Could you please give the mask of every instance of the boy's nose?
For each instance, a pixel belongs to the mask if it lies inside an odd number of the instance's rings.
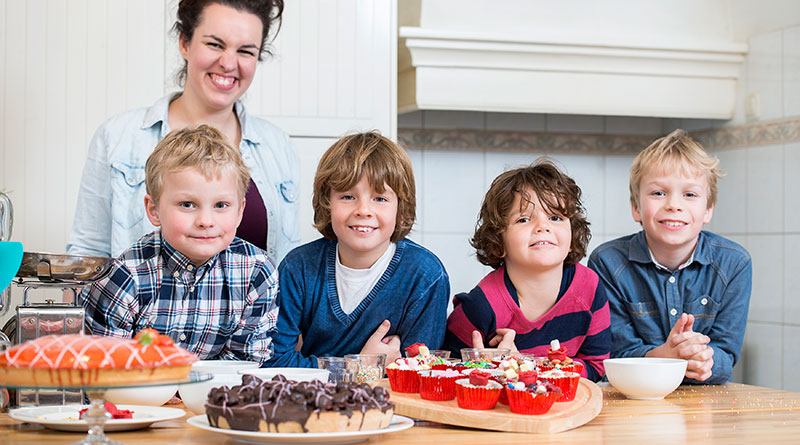
[[[370,216],[372,215],[372,211],[371,206],[369,202],[365,200],[361,200],[356,210],[357,214],[363,216]]]
[[[677,211],[681,211],[682,209],[682,202],[680,198],[674,195],[672,195],[668,198],[667,203],[667,208],[668,210]]]
[[[206,228],[211,227],[215,224],[212,216],[212,212],[205,210],[201,210],[197,215],[195,222],[198,227],[202,227]]]

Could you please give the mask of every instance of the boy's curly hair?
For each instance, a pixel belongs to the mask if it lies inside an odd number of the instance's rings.
[[[516,195],[521,194],[521,211],[528,205],[540,205],[531,201],[530,191],[535,193],[542,205],[570,219],[572,235],[570,251],[564,261],[565,265],[570,266],[579,262],[586,254],[586,250],[591,236],[589,226],[581,200],[581,190],[572,178],[561,172],[552,161],[546,158],[539,158],[533,164],[502,173],[492,183],[483,201],[475,231],[470,243],[476,250],[477,259],[482,263],[496,269],[504,263],[503,233],[507,230],[513,203]]]
[[[313,185],[312,205],[314,210],[314,226],[325,238],[333,240],[337,239],[332,227],[330,197],[331,191],[343,191],[354,187],[365,173],[372,188],[379,193],[383,193],[385,189],[384,184],[388,185],[397,195],[398,203],[395,229],[390,239],[393,243],[404,238],[410,231],[415,221],[416,200],[414,176],[410,160],[404,150],[396,144],[376,131],[372,131],[345,136],[333,144],[323,155],[319,162]]]

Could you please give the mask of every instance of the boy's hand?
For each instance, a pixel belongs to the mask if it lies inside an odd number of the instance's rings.
[[[369,338],[360,352],[363,354],[370,353],[381,353],[386,354],[386,364],[392,363],[397,359],[401,357],[400,349],[401,343],[399,336],[396,335],[386,336],[391,326],[389,320],[384,320]]]
[[[498,348],[505,348],[509,349],[511,354],[517,354],[518,352],[514,342],[516,333],[514,330],[506,328],[496,329],[496,335],[489,341],[488,346]],[[473,347],[479,349],[484,348],[483,339],[481,333],[475,329],[472,333]]]
[[[684,359],[689,361],[687,366],[686,377],[701,380],[707,379],[711,374],[713,349],[707,345],[711,341],[708,336],[692,331],[694,315],[684,313],[676,322],[669,334],[666,343],[648,352],[646,356]]]

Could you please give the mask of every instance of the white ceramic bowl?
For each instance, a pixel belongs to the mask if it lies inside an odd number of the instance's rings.
[[[620,358],[604,360],[605,371],[611,385],[631,399],[638,399],[655,400],[662,399],[676,389],[682,383],[687,367],[687,360],[677,359],[640,357],[638,358]]]
[[[241,374],[246,374],[253,375],[263,380],[270,380],[276,375],[280,374],[284,375],[287,379],[297,381],[303,381],[320,380],[324,382],[328,382],[329,371],[325,369],[307,368],[279,368],[269,368],[247,369],[238,372]]]
[[[224,386],[232,387],[241,384],[242,376],[238,374],[225,373],[215,375],[213,379],[205,382],[182,385],[179,386],[179,393],[182,400],[187,409],[198,415],[205,414],[205,405],[209,391],[213,388]]]
[[[203,373],[209,373],[214,375],[221,374],[237,374],[238,371],[246,369],[254,369],[259,368],[259,363],[251,361],[223,360],[201,360],[192,364],[192,371],[195,371]]]
[[[178,384],[165,385],[110,389],[105,392],[105,399],[110,402],[116,405],[132,405],[161,406],[172,398],[178,390]]]

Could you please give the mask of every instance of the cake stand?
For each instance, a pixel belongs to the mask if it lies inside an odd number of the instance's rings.
[[[115,445],[121,445],[121,443],[110,439],[106,437],[103,430],[106,420],[110,418],[110,414],[104,408],[106,390],[110,389],[172,385],[178,384],[183,385],[205,382],[213,378],[213,374],[200,373],[192,371],[186,379],[151,382],[140,382],[133,384],[105,385],[101,386],[88,385],[84,386],[47,385],[35,386],[23,385],[14,386],[0,385],[10,389],[47,389],[70,390],[83,390],[90,401],[88,409],[84,417],[88,425],[88,432],[86,437],[74,443],[76,445],[102,444]]]

